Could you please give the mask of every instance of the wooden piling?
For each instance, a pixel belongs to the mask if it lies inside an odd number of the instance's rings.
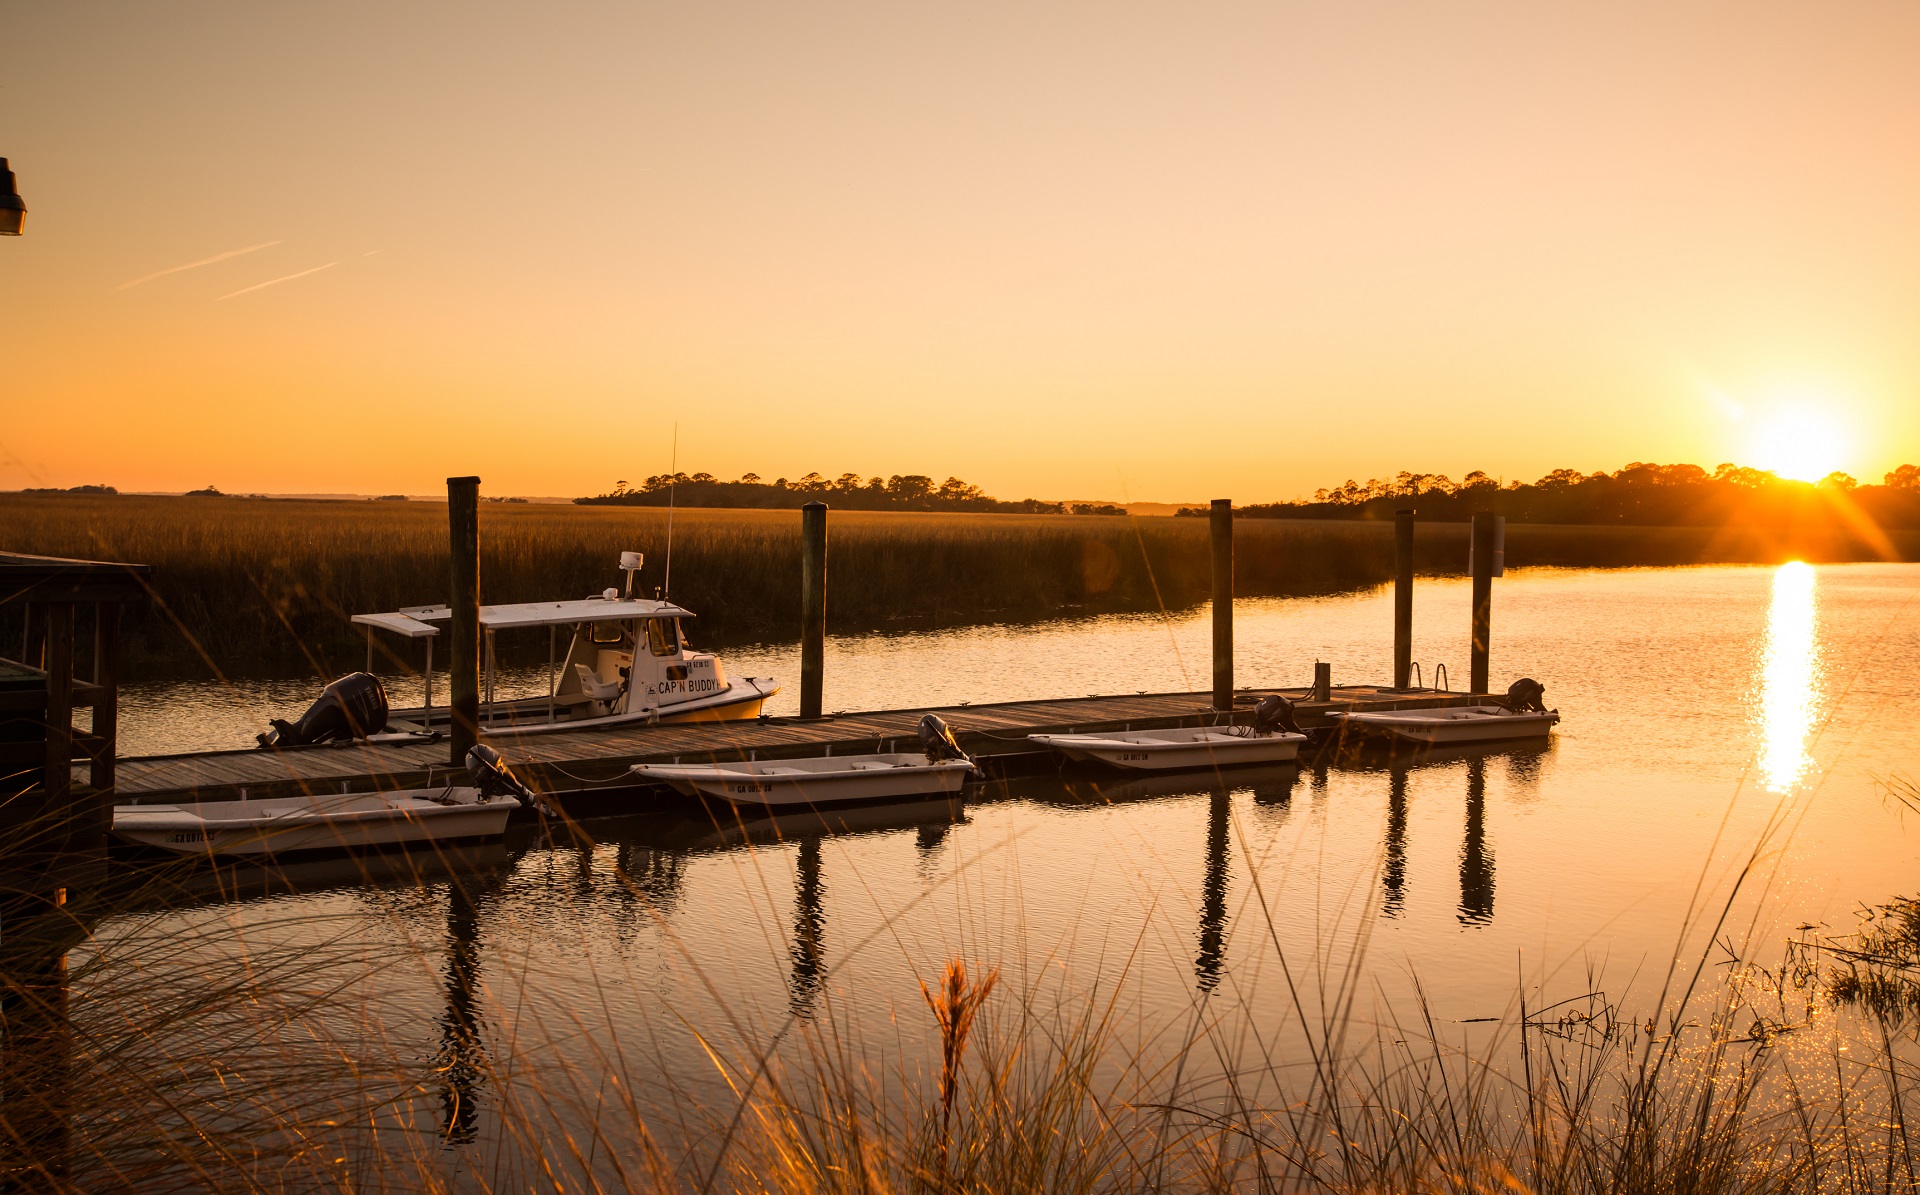
[[[47,703],[46,744],[42,783],[43,799],[47,810],[57,816],[68,817],[71,788],[71,759],[73,743],[72,713],[74,701],[74,604],[54,601],[43,604],[45,667],[47,674]]]
[[[1216,499],[1211,502],[1210,520],[1211,542],[1211,595],[1213,638],[1212,655],[1213,705],[1216,710],[1229,711],[1233,708],[1233,515],[1231,499]]]
[[[1326,702],[1331,699],[1331,664],[1327,662],[1315,662],[1314,680],[1311,692],[1311,701]]]
[[[90,768],[90,783],[102,796],[101,800],[110,807],[115,780],[115,764],[118,711],[120,604],[106,601],[95,607],[95,643],[93,663],[94,685],[92,737],[102,745],[92,756]]]
[[[477,507],[478,476],[447,478],[451,566],[449,673],[451,726],[450,731],[450,759],[455,768],[464,766],[466,754],[477,742],[479,715],[479,679],[481,631],[479,623],[480,588]]]
[[[1414,559],[1413,555],[1415,511],[1410,509],[1396,510],[1395,547],[1394,629],[1394,688],[1407,689],[1411,681]]]
[[[1469,692],[1476,695],[1489,693],[1490,615],[1497,532],[1496,515],[1485,513],[1472,515],[1470,545],[1472,636],[1470,663]]]
[[[827,559],[827,504],[816,501],[805,504],[802,509],[802,602],[800,715],[806,718],[816,718],[822,715]]]

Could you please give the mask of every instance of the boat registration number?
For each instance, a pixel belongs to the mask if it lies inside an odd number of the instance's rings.
[[[209,835],[204,831],[181,831],[171,835],[168,841],[178,844],[182,844],[209,841]]]
[[[764,794],[771,791],[771,783],[737,783],[729,785],[729,791],[735,795]]]
[[[1141,762],[1146,761],[1149,757],[1147,753],[1141,752],[1121,752],[1118,757],[1121,762]]]

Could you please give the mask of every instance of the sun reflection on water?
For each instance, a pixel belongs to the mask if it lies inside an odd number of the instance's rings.
[[[1779,566],[1773,577],[1760,691],[1761,748],[1759,764],[1762,779],[1769,790],[1782,793],[1802,778],[1811,763],[1808,741],[1817,712],[1818,693],[1816,575],[1811,565],[1796,561]]]

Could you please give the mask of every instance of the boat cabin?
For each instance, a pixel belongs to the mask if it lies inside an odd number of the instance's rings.
[[[766,698],[779,690],[771,678],[746,678],[730,683],[718,656],[694,649],[684,626],[695,615],[669,601],[629,597],[609,588],[602,596],[570,601],[481,606],[478,616],[482,634],[481,720],[483,731],[494,734],[633,720],[731,719],[757,716]],[[354,615],[352,621],[367,628],[371,672],[373,630],[426,641],[425,700],[418,710],[393,710],[389,730],[426,731],[447,720],[447,711],[432,708],[433,641],[453,617],[447,605],[404,608],[388,613]],[[548,693],[500,700],[497,690],[496,637],[501,631],[536,631],[544,627],[548,634]]]

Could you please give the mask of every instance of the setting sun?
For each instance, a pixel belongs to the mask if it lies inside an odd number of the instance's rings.
[[[1764,418],[1757,426],[1750,447],[1750,458],[1756,467],[1774,472],[1785,479],[1815,482],[1846,466],[1850,448],[1849,439],[1839,421],[1829,413],[1811,408],[1801,407],[1777,411]]]

